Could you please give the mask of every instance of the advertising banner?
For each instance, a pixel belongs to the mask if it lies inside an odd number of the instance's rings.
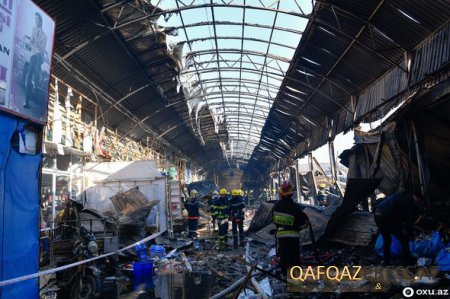
[[[0,0],[0,109],[43,124],[47,121],[49,86],[55,27],[55,22],[46,13],[30,0]]]

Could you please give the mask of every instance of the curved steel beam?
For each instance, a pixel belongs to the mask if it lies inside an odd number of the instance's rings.
[[[271,54],[270,53],[266,55],[265,53],[257,51],[247,50],[240,51],[240,49],[230,48],[218,48],[220,49],[209,49],[194,51],[188,53],[182,56],[184,57],[191,56],[195,56],[206,55],[215,54],[217,50],[217,52],[227,54],[237,54],[241,55],[243,54],[248,55],[252,55],[266,57],[276,60],[288,63],[292,62],[290,61],[292,60],[285,57],[280,56]]]
[[[294,50],[298,49],[296,48],[288,45],[275,42],[270,42],[266,40],[256,38],[244,37],[244,38],[232,36],[227,36],[229,37],[223,36],[218,36],[217,39],[220,40],[235,40],[252,41],[264,43],[270,45],[270,44]],[[204,37],[206,38],[202,38],[190,39],[190,42],[206,41],[216,39],[213,37]]]
[[[172,13],[178,13],[183,11],[195,9],[212,8],[220,7],[233,8],[241,8],[259,10],[263,11],[276,12],[297,17],[302,18],[308,19],[312,19],[312,16],[301,13],[297,13],[292,11],[286,11],[277,9],[262,7],[247,5],[242,5],[230,3],[231,4],[219,3],[212,3],[208,3],[197,5],[192,5],[175,8],[167,9],[161,12],[146,15],[130,20],[119,23],[113,28],[119,29],[127,26],[134,23],[152,18],[163,15],[168,15]],[[105,8],[99,11],[103,12],[102,13],[108,9]]]
[[[266,29],[283,31],[288,32],[299,35],[303,35],[303,31],[297,30],[291,28],[275,26],[274,27],[266,25],[260,24],[251,23],[243,22],[216,21],[215,24],[218,25],[222,25],[241,26],[261,28]],[[210,26],[214,23],[210,21],[203,21],[205,22],[200,22],[188,24],[185,24],[185,26],[167,27],[163,29],[165,33],[173,31],[174,29],[179,30],[185,28],[191,28],[205,26]],[[147,30],[147,31],[139,33],[125,40],[130,41],[141,38],[150,36],[161,33],[161,32],[151,30]]]
[[[344,106],[335,99],[326,94],[318,89],[318,88],[311,85],[307,83],[291,77],[285,76],[283,77],[288,78],[293,81],[312,89],[313,92],[317,92],[324,96],[325,97],[330,100],[338,106],[346,110],[351,113],[353,113],[350,109]],[[262,71],[258,72],[252,69],[228,67],[226,69],[222,68],[221,72],[228,71],[246,71],[250,73],[259,73],[263,72],[267,76],[275,79],[275,78],[271,76],[279,76],[281,75],[275,73],[264,71]],[[200,73],[216,72],[218,68],[210,68],[199,71]],[[323,116],[326,116],[326,114],[318,108],[310,103],[307,103]],[[327,80],[324,77],[323,80]],[[310,97],[309,93],[307,96]]]

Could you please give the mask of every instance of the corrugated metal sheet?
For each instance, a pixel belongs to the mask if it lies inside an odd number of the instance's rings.
[[[364,91],[358,98],[358,103],[356,113],[356,117],[358,118],[364,115],[377,107],[406,89],[408,85],[407,73],[399,67],[396,67],[390,71],[384,77],[371,87]],[[404,64],[401,65],[404,67]]]
[[[257,162],[280,145],[278,140],[288,132],[295,130],[299,133],[298,143],[292,151],[283,149],[275,155],[270,165],[274,168],[279,157],[292,157],[292,152],[301,155],[320,146],[327,141],[326,118],[335,118],[337,133],[349,129],[353,124],[354,116],[350,101],[352,94],[358,98],[356,117],[361,117],[380,105],[385,101],[396,96],[408,87],[408,77],[403,63],[405,51],[413,51],[413,67],[410,80],[412,84],[419,82],[431,73],[436,71],[448,64],[450,50],[448,21],[450,17],[450,2],[443,0],[433,1],[432,5],[426,0],[410,1],[385,1],[330,0],[316,2],[314,20],[308,24],[287,75],[299,80],[295,82],[285,79],[262,132],[261,143],[263,150],[257,147],[250,162],[250,167],[261,170]],[[308,103],[300,103],[298,109],[293,108],[291,113],[296,119],[295,124],[289,115],[282,115],[280,107],[285,107],[283,92],[289,92],[287,86],[296,88],[305,93],[301,96]],[[296,69],[307,68],[319,75],[315,77],[300,75]],[[429,40],[419,45],[438,29],[446,24],[446,28]],[[329,88],[335,83],[339,84],[342,88]],[[298,122],[303,126],[297,127]]]
[[[447,24],[444,28],[414,51],[412,72],[411,79],[411,83],[414,84],[420,81],[428,75],[430,75],[450,62],[450,24]]]

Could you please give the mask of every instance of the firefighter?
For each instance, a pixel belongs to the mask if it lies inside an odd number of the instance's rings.
[[[210,208],[210,212],[212,219],[213,232],[215,233],[217,232],[216,228],[217,216],[217,212],[215,203],[218,199],[219,198],[219,194],[216,190],[215,192],[214,190],[213,195],[209,201],[208,204]],[[219,225],[218,223],[217,228]]]
[[[228,231],[228,225],[229,211],[227,191],[226,189],[220,189],[220,196],[216,199],[215,203],[216,215],[219,229],[218,244],[218,249],[221,250],[225,249],[226,245],[226,239]]]
[[[293,200],[294,186],[289,182],[283,182],[280,188],[279,194],[280,200],[273,206],[272,213],[273,221],[277,228],[276,232],[277,244],[277,253],[279,257],[282,274],[287,275],[287,271],[290,267],[300,265],[300,233],[301,229],[305,228],[307,224],[307,217],[300,205]]]
[[[244,237],[243,223],[244,219],[244,211],[245,205],[243,199],[241,195],[242,191],[237,189],[233,189],[231,193],[232,195],[229,206],[229,212],[232,223],[233,244],[234,248],[238,248],[238,228],[239,230],[239,242],[241,246],[245,246]]]
[[[198,191],[194,189],[190,191],[190,195],[189,199],[185,202],[185,207],[188,213],[188,217],[189,237],[195,239],[197,238],[198,220],[200,215],[199,213],[199,209],[201,205],[201,203],[196,199],[198,192]]]
[[[390,266],[391,262],[390,250],[392,239],[391,235],[395,236],[400,241],[402,248],[402,253],[406,263],[410,264],[414,262],[409,247],[409,241],[414,240],[414,225],[418,216],[419,216],[423,207],[423,196],[418,192],[414,192],[412,195],[396,193],[385,198],[376,204],[374,208],[374,219],[383,238],[383,263]]]

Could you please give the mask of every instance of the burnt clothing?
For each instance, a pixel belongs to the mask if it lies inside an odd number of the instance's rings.
[[[300,242],[299,238],[287,237],[289,238],[282,238],[278,239],[278,246],[277,251],[279,256],[279,260],[282,274],[288,276],[287,270],[291,267],[300,265]]]
[[[190,198],[186,201],[185,206],[185,207],[188,213],[188,219],[198,219],[200,215],[199,210],[199,209],[201,205],[199,201],[198,202],[196,198]]]
[[[229,215],[233,220],[235,219],[244,220],[244,212],[245,204],[242,197],[240,196],[232,196],[232,197],[229,203]]]
[[[288,197],[280,200],[273,206],[272,213],[273,221],[277,228],[277,238],[300,237],[300,230],[306,226],[307,222],[307,217],[303,210],[301,206],[293,201],[292,197]]]
[[[413,237],[414,233],[414,224],[416,219],[417,213],[417,207],[412,198],[404,194],[393,194],[385,198],[374,206],[374,211],[375,219],[379,218],[378,219],[380,223],[384,223],[388,224],[386,228],[393,232],[403,231],[404,230],[409,238]]]

